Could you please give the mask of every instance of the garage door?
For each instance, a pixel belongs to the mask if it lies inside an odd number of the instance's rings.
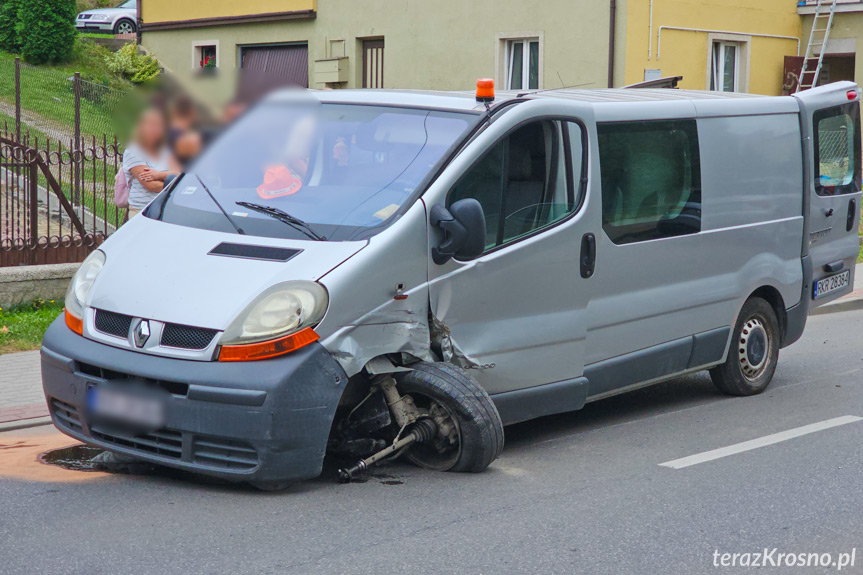
[[[305,88],[309,88],[308,48],[306,44],[294,44],[290,45],[251,47],[242,47],[242,54],[241,67],[255,77],[264,78],[273,83],[273,87],[289,85],[299,86]]]

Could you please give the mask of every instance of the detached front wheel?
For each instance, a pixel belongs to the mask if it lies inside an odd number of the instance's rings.
[[[404,457],[419,467],[440,471],[481,472],[498,457],[503,448],[504,438],[503,426],[498,412],[490,397],[467,372],[450,364],[425,362],[414,365],[412,370],[398,373],[396,377],[398,390],[405,396],[410,396],[414,404],[423,416],[433,420],[437,431],[435,437],[430,441],[410,446]]]
[[[725,363],[710,370],[711,379],[718,389],[729,395],[744,396],[759,394],[767,388],[771,381],[777,366],[780,344],[780,334],[778,321],[774,310],[768,302],[760,298],[752,298],[745,303],[738,318],[728,355]]]

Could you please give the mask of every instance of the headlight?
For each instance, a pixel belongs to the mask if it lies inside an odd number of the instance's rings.
[[[66,293],[65,305],[67,312],[79,319],[83,318],[83,312],[86,305],[92,287],[106,260],[105,255],[101,250],[95,250],[84,261],[73,277],[70,283]]]
[[[90,20],[93,21],[104,21],[108,20],[108,16],[103,14],[96,14],[91,16]]]
[[[320,322],[326,311],[328,304],[327,292],[320,284],[309,281],[290,281],[273,286],[262,293],[251,302],[243,312],[239,314],[223,334],[221,345],[240,345],[266,341],[285,336],[316,325]]]

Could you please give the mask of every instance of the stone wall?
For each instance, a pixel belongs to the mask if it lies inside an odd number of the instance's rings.
[[[42,265],[0,268],[0,307],[5,308],[29,303],[37,299],[52,300],[63,299],[70,280],[80,263],[64,264]]]

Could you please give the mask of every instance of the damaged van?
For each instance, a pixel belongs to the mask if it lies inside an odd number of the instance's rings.
[[[41,354],[44,389],[53,422],[62,432],[88,444],[158,464],[275,489],[320,474],[326,452],[348,458],[340,477],[348,481],[379,460],[402,457],[425,469],[479,472],[502,452],[506,424],[579,409],[591,401],[705,369],[724,393],[746,397],[766,390],[782,349],[801,337],[810,310],[852,290],[861,192],[859,95],[855,84],[838,83],[786,97],[643,89],[494,93],[486,81],[477,94],[391,91],[285,91],[267,97],[214,142],[194,166],[85,260],[69,286],[65,312],[46,333]]]

